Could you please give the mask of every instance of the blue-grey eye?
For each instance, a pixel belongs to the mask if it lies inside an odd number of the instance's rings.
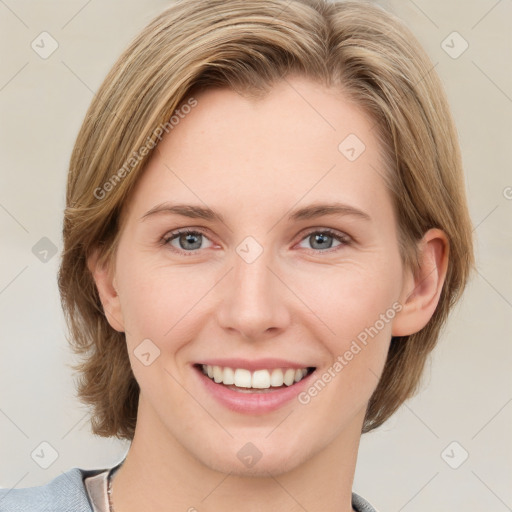
[[[348,239],[347,235],[339,234],[336,232],[328,230],[317,230],[310,233],[303,238],[303,241],[308,241],[311,249],[318,251],[329,249],[336,247],[340,245],[345,245],[348,243]],[[334,242],[339,242],[335,245]]]
[[[208,240],[208,238],[200,232],[196,231],[189,231],[181,231],[170,233],[168,237],[165,238],[165,242],[170,245],[175,249],[189,252],[201,249],[201,246],[204,240]],[[177,245],[172,242],[177,242]]]

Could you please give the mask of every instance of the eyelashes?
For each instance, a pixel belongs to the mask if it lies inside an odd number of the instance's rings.
[[[326,237],[331,238],[340,244],[334,247],[335,251],[337,247],[341,247],[349,245],[352,239],[346,234],[327,228],[323,229],[318,229],[310,230],[309,232],[302,236],[301,241],[312,241],[313,244],[321,244],[325,241]],[[313,249],[306,248],[310,250],[317,252],[333,252],[333,248],[332,245],[325,250],[321,248],[320,249],[312,248]],[[314,239],[312,237],[315,235]]]
[[[185,243],[190,243],[190,238],[194,237],[200,239],[204,238],[208,239],[205,233],[198,230],[185,229],[173,231],[169,233],[164,237],[163,241],[164,245],[168,245],[171,246],[171,242],[178,239],[178,243],[182,239],[186,241]],[[189,252],[196,253],[198,250],[188,251],[184,249],[179,249],[175,247],[171,247],[178,252]]]
[[[162,239],[161,244],[170,247],[172,251],[187,256],[196,255],[206,247],[201,247],[202,241],[207,240],[213,245],[204,231],[197,229],[186,228],[168,232]],[[311,245],[321,245],[327,243],[328,247],[321,248],[305,248],[306,251],[315,254],[335,252],[352,243],[352,238],[347,234],[328,228],[317,228],[309,230],[307,233],[301,235],[299,243],[310,241]],[[329,244],[329,239],[336,241],[338,245]],[[171,243],[177,241],[178,248]]]

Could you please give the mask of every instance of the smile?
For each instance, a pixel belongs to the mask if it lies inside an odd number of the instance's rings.
[[[300,367],[300,365],[282,360],[267,360],[253,361],[238,359],[215,361],[220,364],[211,364],[199,363],[193,365],[194,372],[197,376],[199,389],[220,405],[237,413],[256,415],[263,415],[279,409],[287,404],[293,403],[299,394],[310,385],[316,374],[316,367]]]
[[[252,371],[242,368],[223,367],[215,365],[200,364],[202,372],[216,383],[225,385],[234,390],[241,391],[246,391],[258,389],[280,388],[284,386],[291,386],[301,380],[314,370],[314,368],[304,368],[300,369],[286,368],[261,369]]]

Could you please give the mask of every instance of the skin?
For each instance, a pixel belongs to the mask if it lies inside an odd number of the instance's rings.
[[[372,121],[338,90],[329,90],[297,75],[275,86],[262,100],[247,99],[228,89],[209,89],[195,96],[199,104],[160,142],[125,209],[119,246],[112,266],[100,266],[94,254],[89,261],[108,320],[115,329],[124,331],[133,371],[141,390],[136,432],[126,460],[112,482],[115,512],[168,511],[268,510],[323,512],[348,512],[362,424],[367,403],[378,382],[392,335],[408,335],[421,329],[433,314],[444,282],[448,256],[446,236],[440,230],[429,230],[420,244],[421,271],[415,276],[402,265],[398,247],[397,224],[389,192],[377,170],[384,171]],[[403,309],[306,405],[293,400],[274,412],[261,415],[248,415],[227,410],[202,389],[191,365],[209,357],[280,357],[314,366],[321,376],[361,333],[397,302]],[[291,210],[318,202],[340,201],[369,215],[369,220],[357,215],[329,215],[297,221],[286,219]],[[166,201],[210,207],[223,216],[224,222],[161,213],[143,217],[149,210]],[[355,133],[367,148],[355,161],[349,161],[337,148],[346,135]],[[160,350],[160,356],[145,367],[133,353],[142,340],[149,338]],[[261,245],[263,253],[249,264],[235,250],[248,235]],[[236,453],[249,441],[264,455],[251,469],[241,463]],[[204,233],[187,244],[187,239],[161,242],[178,228],[195,228]],[[344,243],[329,237],[319,245],[312,234],[329,228],[344,236]]]

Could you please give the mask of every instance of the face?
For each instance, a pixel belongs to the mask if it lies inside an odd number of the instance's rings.
[[[116,293],[107,313],[112,326],[126,332],[129,357],[141,391],[137,428],[155,438],[173,443],[199,463],[215,470],[244,474],[282,473],[324,452],[350,433],[359,436],[365,409],[381,373],[404,295],[404,273],[398,247],[397,224],[389,192],[382,177],[383,164],[371,120],[339,92],[296,77],[274,87],[269,95],[259,100],[245,99],[229,89],[207,90],[195,96],[197,104],[162,140],[135,189],[125,212],[112,281]],[[263,454],[254,468],[240,463],[242,456],[258,454]],[[202,365],[218,366],[211,379],[201,372]],[[238,390],[228,388],[231,373],[223,368],[231,368]],[[297,374],[304,379],[287,386]],[[265,391],[270,378],[275,385]]]

